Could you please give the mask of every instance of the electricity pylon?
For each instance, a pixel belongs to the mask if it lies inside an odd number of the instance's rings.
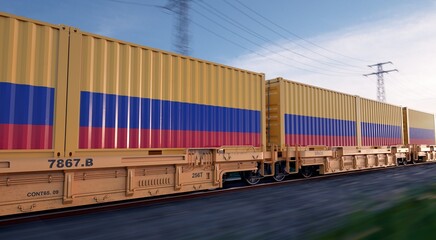
[[[398,70],[397,69],[387,70],[383,70],[383,65],[386,64],[392,64],[392,62],[388,61],[390,62],[376,63],[378,64],[368,65],[368,67],[373,67],[377,66],[377,72],[375,72],[368,74],[364,74],[366,77],[370,75],[377,75],[377,100],[381,102],[386,102],[385,89],[383,74],[395,71],[398,72]]]
[[[175,23],[174,43],[175,51],[183,55],[189,55],[189,5],[191,0],[169,0],[168,4],[163,8],[167,9],[176,14],[177,20]]]

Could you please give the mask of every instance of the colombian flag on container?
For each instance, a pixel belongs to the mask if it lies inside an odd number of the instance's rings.
[[[260,145],[260,111],[224,107],[146,98],[124,96],[82,91],[80,102],[80,148],[174,148],[197,147],[217,147],[225,145]]]
[[[53,149],[55,113],[55,103],[58,82],[66,76],[67,63],[59,59],[66,60],[68,43],[68,31],[60,26],[34,22],[28,19],[18,18],[1,12],[0,17],[0,144],[0,150],[44,150]]]
[[[80,33],[80,67],[80,74],[75,81],[80,82],[80,91],[78,95],[80,103],[80,120],[79,149],[157,148],[193,148],[231,146],[251,146],[258,147],[262,144],[261,121],[264,107],[262,100],[264,75],[174,54],[154,49],[138,46],[99,36],[86,33]]]
[[[435,144],[435,119],[434,114],[428,113],[423,112],[406,108],[403,108],[403,113],[407,123],[409,124],[406,127],[408,132],[409,140],[408,144],[428,144],[432,145]]]
[[[402,111],[401,107],[373,100],[361,98],[360,100],[361,118],[361,124],[362,146],[381,146],[400,145],[403,143],[402,132],[402,123],[403,125]]]
[[[52,148],[53,130],[54,97],[55,91],[53,87],[37,86],[4,82],[0,82],[0,107],[1,111],[0,118],[0,149],[48,149]]]
[[[291,146],[296,145],[315,145],[338,146],[352,146],[356,145],[356,125],[355,121],[324,118],[319,117],[285,114],[285,121],[286,143]]]

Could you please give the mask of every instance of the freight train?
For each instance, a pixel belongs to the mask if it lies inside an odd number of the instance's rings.
[[[0,12],[0,216],[139,198],[219,188],[234,175],[238,174],[250,184],[255,184],[266,176],[281,182],[287,175],[300,173],[307,178],[315,174],[326,174],[392,166],[418,161],[436,161],[434,115],[278,78],[267,81],[262,74],[133,44],[85,32],[69,26],[49,24]]]

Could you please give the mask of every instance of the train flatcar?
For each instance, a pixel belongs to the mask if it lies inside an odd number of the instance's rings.
[[[219,188],[236,173],[250,184],[255,184],[267,176],[281,182],[288,174],[300,173],[306,177],[316,174],[325,174],[369,168],[393,166],[401,162],[420,160],[427,161],[436,159],[434,144],[434,125],[419,122],[409,110],[407,117],[403,116],[401,108],[281,79],[267,82],[262,74],[163,51],[89,33],[65,25],[54,25],[5,13],[0,14],[0,131],[0,216],[147,197]],[[407,133],[414,140],[405,144],[403,126],[407,126]],[[415,142],[420,133],[425,132],[425,141]]]
[[[404,138],[404,144],[408,145],[410,149],[410,155],[408,158],[410,162],[422,161],[426,161],[434,158],[435,147],[433,146],[436,144],[435,139],[435,118],[434,114],[427,113],[403,107],[403,122],[404,126],[403,130]]]

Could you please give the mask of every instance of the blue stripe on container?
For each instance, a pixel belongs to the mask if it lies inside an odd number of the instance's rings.
[[[151,107],[151,101],[148,99],[140,99],[141,105],[140,112],[141,110],[141,117],[139,120],[141,124],[141,129],[150,129],[151,127],[151,123],[150,119],[151,115],[150,111]],[[115,124],[110,126],[115,126]]]
[[[82,91],[80,102],[80,127],[102,127],[115,128],[117,119],[118,122],[117,127],[122,128],[127,128],[129,122],[131,128],[139,128],[139,123],[142,129],[186,130],[193,131],[241,132],[245,132],[260,133],[260,111],[204,105],[200,104],[186,103],[172,101],[115,95]],[[90,115],[93,120],[89,123]]]
[[[356,136],[355,125],[355,121],[324,118],[298,115],[290,114],[285,114],[285,133],[288,134],[311,135],[324,136]]]
[[[130,127],[133,128],[139,128],[139,119],[140,103],[140,99],[138,98],[130,98],[130,102],[128,103],[130,107]]]
[[[370,123],[362,122],[361,125],[362,136],[364,137],[377,138],[401,138],[402,130],[400,126],[389,125]]]
[[[53,125],[54,111],[54,94],[55,90],[54,88],[29,85],[0,82],[0,107],[1,111],[0,118],[0,124],[20,124],[43,125]]]
[[[128,104],[128,98],[120,97],[118,97],[118,127],[121,128],[127,128],[128,126]],[[102,105],[99,106],[103,106],[103,103]]]
[[[432,129],[413,128],[412,128],[410,128],[410,138],[413,139],[435,139],[435,131]]]
[[[92,123],[101,123],[103,119],[103,108],[98,108],[94,107],[91,109]],[[103,105],[103,97],[105,96],[99,95],[92,97],[93,104],[94,106],[98,106]]]

